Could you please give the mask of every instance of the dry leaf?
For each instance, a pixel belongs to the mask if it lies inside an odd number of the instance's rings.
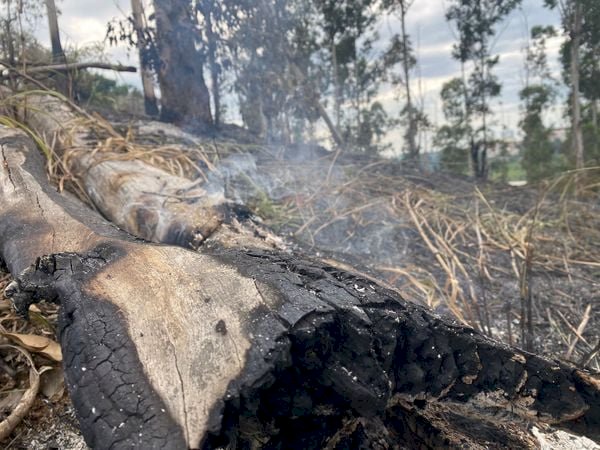
[[[20,390],[14,390],[7,393],[3,393],[4,397],[0,401],[0,415],[5,416],[13,410],[19,403],[24,394],[24,392]]]
[[[64,375],[61,368],[51,368],[50,370],[44,371],[41,377],[41,381],[40,390],[45,397],[54,401],[59,400],[63,396],[65,388],[64,381]]]
[[[22,353],[25,357],[30,366],[29,374],[30,384],[29,388],[24,392],[19,401],[19,402],[8,416],[0,422],[0,441],[5,440],[28,413],[34,403],[36,397],[39,390],[40,376],[40,372],[36,371],[35,365],[28,352],[22,348],[10,345],[3,345],[2,348],[11,348]]]
[[[25,349],[31,352],[40,354],[54,361],[58,362],[62,362],[62,354],[60,346],[58,343],[46,337],[29,334],[5,333],[1,333],[1,335],[6,337],[15,343],[21,346]]]

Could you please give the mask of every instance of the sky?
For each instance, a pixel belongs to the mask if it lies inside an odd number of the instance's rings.
[[[443,83],[460,74],[460,64],[451,58],[452,45],[457,39],[444,17],[449,0],[415,0],[407,18],[408,30],[417,51],[418,67],[414,77],[413,89],[425,106],[425,112],[432,123],[438,125],[444,122],[439,95]],[[495,73],[503,84],[502,95],[493,105],[496,130],[506,138],[516,138],[518,134],[518,124],[520,116],[518,93],[523,86],[523,73],[524,51],[530,28],[536,25],[554,25],[559,28],[559,17],[557,11],[550,11],[542,6],[543,0],[523,0],[521,8],[513,12],[499,28],[493,51],[501,57]],[[130,0],[58,0],[57,5],[61,12],[59,21],[63,46],[82,48],[103,42],[108,22],[115,18],[123,18],[130,10]],[[137,53],[124,47],[110,47],[106,46],[106,56],[111,62],[137,65]],[[556,38],[548,42],[548,60],[556,78],[560,79],[560,69],[557,57],[562,38]],[[377,97],[391,114],[398,111],[397,93],[388,88]],[[394,17],[387,17],[379,23],[379,32],[383,39],[399,31],[399,23]],[[559,100],[547,115],[551,124],[558,127],[563,126],[562,114],[564,101]],[[44,20],[39,20],[35,29],[36,36],[43,43],[49,45],[48,30]],[[137,74],[117,74],[119,80],[139,87],[141,83]]]

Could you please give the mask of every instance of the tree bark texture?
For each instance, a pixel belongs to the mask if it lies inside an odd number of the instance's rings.
[[[154,0],[154,6],[156,21],[156,38],[160,61],[160,67],[158,71],[158,79],[161,92],[161,119],[168,122],[190,125],[200,128],[211,126],[213,122],[210,106],[210,95],[204,79],[203,68],[204,62],[196,47],[194,36],[198,34],[191,19],[190,4],[187,0]]]
[[[20,312],[26,314],[30,304],[43,299],[61,303],[59,333],[67,382],[86,441],[92,448],[352,448],[488,448],[494,442],[516,448],[533,448],[537,445],[523,424],[541,422],[600,440],[600,382],[589,373],[497,343],[453,321],[439,317],[369,280],[300,255],[258,245],[256,235],[233,228],[227,233],[215,232],[196,251],[139,240],[116,228],[65,193],[60,194],[48,183],[41,155],[21,132],[0,128],[0,254],[17,280],[6,290]],[[64,120],[45,122],[32,114],[29,123],[39,132],[55,133]],[[101,182],[81,152],[88,187]],[[61,142],[61,146],[86,146],[84,138]],[[103,212],[116,223],[120,221],[118,207]],[[126,177],[133,167],[116,165],[111,168]],[[144,185],[145,180],[135,174],[127,183]],[[69,110],[53,107],[51,114],[70,114]],[[146,218],[137,214],[138,229]],[[112,201],[119,204],[119,189]]]

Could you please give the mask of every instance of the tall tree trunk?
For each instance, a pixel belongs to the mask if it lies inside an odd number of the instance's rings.
[[[12,15],[12,2],[8,0],[6,6],[6,20],[4,20],[4,24],[3,49],[5,54],[4,56],[12,67],[16,67],[17,63],[15,44],[13,38],[14,37],[12,25],[13,20]],[[16,91],[17,87],[17,81],[12,72],[9,72],[10,85],[11,89]]]
[[[152,72],[147,61],[145,54],[145,35],[144,30],[146,26],[143,7],[141,0],[131,0],[133,23],[136,33],[140,64],[140,69],[144,98],[145,111],[147,115],[154,117],[159,115],[158,105],[155,93]]]
[[[54,0],[45,0],[47,12],[52,51],[52,62],[55,64],[66,64],[67,62],[61,42],[58,22],[56,5]],[[56,86],[58,91],[66,95],[70,94],[68,75],[68,72],[62,72],[57,74],[56,79]]]
[[[193,24],[189,8],[190,4],[185,0],[154,0],[156,23],[157,44],[160,61],[160,68],[158,72],[158,79],[161,91],[161,120],[178,124],[192,125],[207,128],[212,127],[213,123],[210,105],[210,95],[204,79],[203,69],[204,61],[196,49],[194,36],[198,33]]]
[[[406,16],[408,9],[407,1],[402,0],[400,6],[403,49],[403,66],[405,82],[405,92],[407,100],[408,129],[406,134],[406,138],[408,142],[409,155],[409,159],[413,161],[417,161],[419,154],[419,149],[416,142],[417,128],[416,118],[414,112],[412,100],[412,95],[410,81],[410,57],[407,44],[408,40],[408,36],[406,30]]]
[[[217,59],[217,37],[214,31],[214,26],[210,9],[210,6],[202,5],[202,13],[205,19],[206,33],[208,44],[208,54],[211,77],[211,85],[214,109],[214,123],[216,127],[219,127],[221,123],[221,107],[220,84],[220,68]],[[210,5],[213,2],[209,2]]]
[[[576,165],[576,169],[582,169],[584,166],[584,155],[581,118],[580,87],[580,53],[582,22],[582,6],[580,0],[575,0],[572,15],[571,44],[571,67],[570,67],[572,86],[572,144]]]
[[[56,5],[54,0],[45,0],[48,18],[52,52],[52,60],[54,64],[66,64],[66,58],[61,44]]]
[[[486,96],[486,91],[484,87],[481,88],[482,125],[483,139],[479,149],[478,162],[479,164],[476,175],[478,179],[486,180],[488,172],[487,161],[488,135],[488,125],[487,121],[488,109],[488,100]],[[481,66],[482,86],[485,86],[487,79],[487,71],[486,56],[489,52],[486,50],[481,52],[480,62]],[[487,40],[483,38],[482,47],[487,49]],[[481,4],[478,5],[481,9]]]
[[[476,147],[475,141],[471,125],[471,110],[467,86],[465,63],[461,61],[461,72],[463,99],[465,111],[465,120],[469,135],[468,136],[468,143],[470,154],[467,159],[468,159],[467,163],[469,166],[470,173],[476,174],[476,169],[478,166],[478,151]]]
[[[290,69],[294,77],[296,77],[299,83],[305,86],[305,88],[309,90],[308,95],[313,100],[313,104],[319,113],[320,117],[324,120],[330,132],[332,138],[338,148],[343,148],[346,144],[339,131],[333,122],[310,85],[307,82],[306,78],[298,66],[294,62],[290,61]]]

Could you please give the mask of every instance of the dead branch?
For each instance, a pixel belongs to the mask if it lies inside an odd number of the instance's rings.
[[[18,70],[10,66],[2,64],[5,70],[18,76],[23,74],[30,75],[49,72],[67,72],[93,68],[96,69],[106,70],[122,72],[137,72],[137,68],[133,66],[126,66],[118,64],[113,64],[98,62],[82,62],[80,63],[58,64],[54,64],[42,66],[26,66],[25,71],[21,66]],[[0,75],[0,79],[4,79],[9,77],[9,73]]]

